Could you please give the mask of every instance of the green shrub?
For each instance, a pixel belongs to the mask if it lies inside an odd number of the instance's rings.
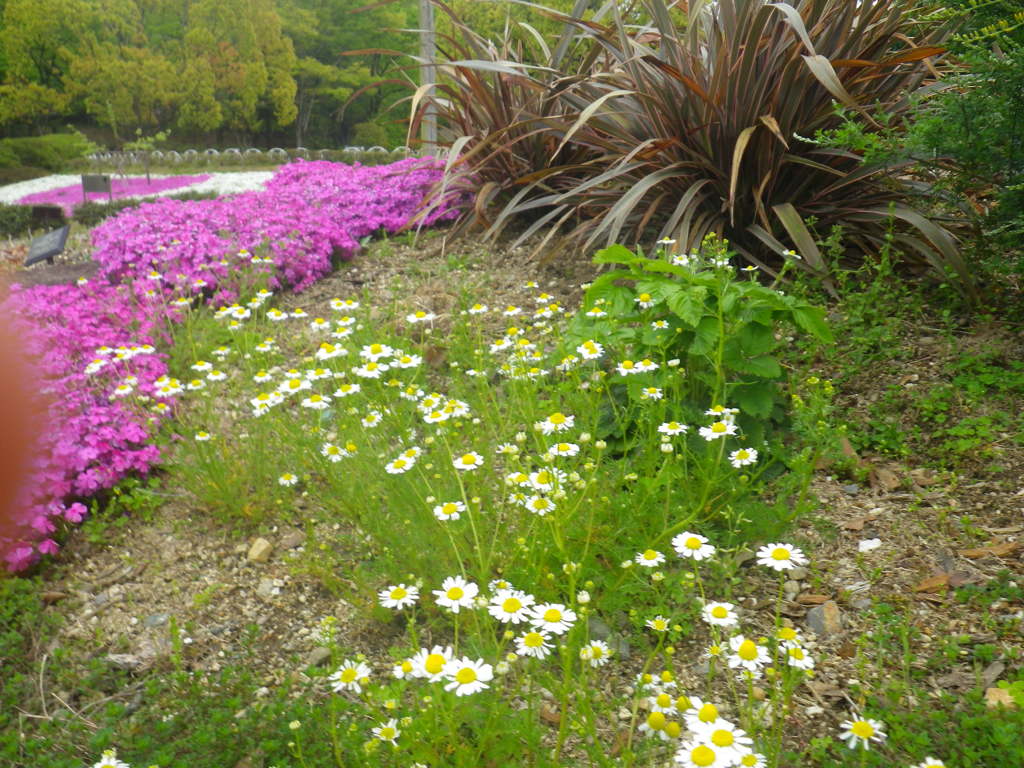
[[[953,50],[964,66],[961,72],[946,81],[947,89],[920,103],[908,137],[909,149],[925,159],[925,164],[957,198],[971,197],[976,205],[964,207],[974,214],[980,233],[1000,250],[1017,250],[1018,269],[1024,264],[1019,242],[1024,231],[1024,97],[1024,4],[1018,0],[1004,0],[998,3],[955,0],[948,11],[964,22],[961,33],[952,39]]]
[[[385,127],[373,122],[364,122],[354,125],[353,144],[366,147],[377,146],[382,146],[387,147],[389,144],[389,138],[387,130]]]
[[[79,133],[53,134],[36,137],[13,138],[0,140],[0,166],[18,165],[43,168],[53,172],[63,170],[72,161],[95,151],[96,146]],[[16,162],[12,163],[10,159],[13,154]]]
[[[8,168],[0,167],[0,186],[21,182],[50,175],[50,172],[44,169],[24,166],[17,166]]]
[[[27,206],[15,205],[0,203],[0,237],[20,237],[29,231],[31,224],[31,208]]]
[[[436,108],[459,112],[453,146],[461,155],[455,178],[480,189],[470,215],[484,213],[489,202],[499,200],[505,205],[496,217],[486,212],[493,236],[513,217],[528,216],[534,221],[525,233],[566,228],[570,241],[582,249],[663,236],[677,239],[683,252],[695,249],[709,232],[721,233],[752,263],[781,262],[790,248],[802,254],[802,267],[821,275],[829,269],[804,221],[813,216],[825,232],[836,223],[845,226],[848,259],[858,262],[882,248],[892,219],[900,225],[896,235],[908,258],[943,274],[953,270],[967,287],[972,283],[951,233],[906,202],[918,190],[905,177],[906,163],[864,167],[858,154],[819,147],[811,137],[838,124],[833,102],[841,101],[877,130],[866,113],[884,113],[890,124],[908,109],[906,95],[918,91],[931,74],[921,60],[941,53],[947,22],[919,15],[914,4],[861,3],[856,0],[827,0],[797,4],[729,1],[703,4],[684,30],[662,0],[648,0],[641,5],[655,34],[642,34],[616,14],[611,24],[546,13],[574,26],[580,47],[565,59],[581,69],[572,71],[553,54],[541,69],[506,61],[504,48],[483,46],[466,36],[478,60],[440,67],[451,84],[439,89]]]
[[[133,198],[109,202],[88,201],[75,206],[72,215],[73,220],[85,227],[92,228],[106,219],[124,210],[136,207],[141,203]]]

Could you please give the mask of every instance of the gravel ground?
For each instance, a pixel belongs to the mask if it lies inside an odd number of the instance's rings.
[[[154,197],[178,194],[187,191],[206,193],[212,192],[223,195],[232,194],[261,188],[274,174],[265,170],[257,172],[235,172],[215,173],[209,180],[190,186],[180,187],[147,197]],[[77,175],[52,175],[0,187],[0,203],[15,203],[29,195],[71,185],[81,184],[81,177]],[[169,175],[153,174],[151,178],[165,178]]]

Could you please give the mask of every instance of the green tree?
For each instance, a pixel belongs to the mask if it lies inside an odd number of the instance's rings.
[[[282,33],[280,18],[269,0],[199,0],[189,8],[187,31],[184,36],[185,77],[191,72],[203,78],[202,84],[187,86],[181,125],[212,124],[213,119],[201,119],[202,102],[209,102],[209,85],[213,84],[213,97],[220,108],[221,118],[216,127],[224,127],[243,140],[264,126],[264,115],[269,115],[276,125],[286,125],[295,119],[295,85],[292,76],[296,58],[291,43]],[[189,99],[201,99],[197,102],[188,103]]]

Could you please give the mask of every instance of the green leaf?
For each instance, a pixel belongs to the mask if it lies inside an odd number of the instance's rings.
[[[606,248],[597,251],[593,259],[595,264],[619,264],[632,265],[642,260],[629,249],[619,244],[615,244]]]
[[[746,356],[759,356],[767,354],[775,348],[775,340],[772,328],[755,322],[744,325],[737,333],[742,351]]]
[[[767,418],[771,415],[775,401],[776,385],[772,382],[742,384],[734,387],[730,393],[730,398],[741,410],[744,414],[762,419]]]
[[[791,311],[793,319],[797,326],[809,333],[822,342],[830,343],[834,341],[834,337],[825,320],[825,311],[821,308],[804,305],[802,306],[794,306]]]
[[[705,286],[679,286],[678,290],[666,297],[666,302],[671,311],[683,321],[690,328],[697,327],[705,313],[705,303],[708,291]]]
[[[689,351],[691,354],[702,355],[709,353],[713,348],[718,339],[719,333],[718,318],[711,316],[704,316],[696,326],[694,339],[690,346]]]

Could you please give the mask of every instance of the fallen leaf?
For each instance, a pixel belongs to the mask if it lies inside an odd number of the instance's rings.
[[[960,550],[959,554],[964,557],[973,558],[978,558],[990,556],[1002,557],[1012,553],[1020,546],[1020,542],[1016,541],[1004,541],[995,543],[978,548]]]
[[[837,649],[837,653],[841,658],[848,659],[853,658],[857,652],[857,647],[852,641],[846,641]]]
[[[1006,666],[1002,661],[996,660],[989,665],[983,672],[981,681],[983,685],[987,687],[992,686],[998,680],[1005,670]]]
[[[1000,528],[992,528],[981,526],[982,529],[990,533],[998,535],[1015,533],[1024,531],[1024,525],[1014,525]]]
[[[860,517],[851,519],[840,524],[841,528],[852,531],[860,531],[864,528],[865,524],[874,520],[874,517],[870,515]]]
[[[797,602],[806,605],[816,605],[824,603],[831,599],[828,595],[808,593],[802,593],[797,598]]]
[[[41,593],[40,598],[45,604],[52,604],[69,597],[66,593],[55,591],[45,591]]]
[[[985,702],[987,707],[992,708],[1003,706],[1010,708],[1015,708],[1016,704],[1010,693],[1007,689],[996,687],[988,687],[985,692]]]
[[[949,573],[949,583],[950,587],[957,588],[969,584],[981,583],[981,579],[975,575],[963,570],[958,570]]]
[[[869,482],[873,488],[880,487],[887,491],[893,491],[899,488],[902,484],[902,482],[897,474],[891,470],[879,467],[873,468],[869,476]]]
[[[919,593],[922,592],[935,593],[945,591],[949,584],[950,578],[950,574],[945,572],[941,572],[923,580],[914,587],[914,591]]]
[[[860,458],[847,437],[841,437],[840,442],[840,448],[844,456],[859,462],[862,460]]]
[[[546,722],[552,725],[558,726],[561,721],[561,714],[555,709],[546,703],[541,705],[540,714],[541,718]]]

